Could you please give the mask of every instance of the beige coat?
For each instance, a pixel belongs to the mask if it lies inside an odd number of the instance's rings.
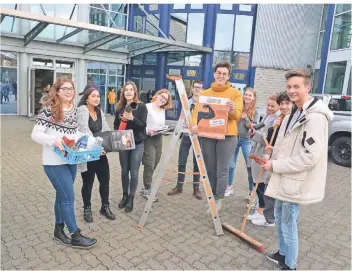
[[[324,197],[326,180],[328,147],[328,122],[333,119],[333,114],[321,100],[311,100],[303,106],[302,116],[298,120],[290,131],[286,129],[290,116],[286,116],[281,125],[277,140],[278,148],[274,150],[272,161],[273,170],[265,195],[285,201],[304,205],[322,201]]]

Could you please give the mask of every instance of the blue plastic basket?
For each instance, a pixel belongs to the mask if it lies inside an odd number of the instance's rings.
[[[67,146],[67,145],[63,144],[63,146],[65,150],[62,151],[56,147],[53,150],[58,156],[64,160],[69,164],[73,164],[84,163],[99,160],[103,150],[102,146],[96,149],[87,151],[74,151]]]

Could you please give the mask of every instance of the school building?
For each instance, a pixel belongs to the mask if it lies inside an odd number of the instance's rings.
[[[263,105],[266,98],[271,93],[285,90],[284,74],[286,70],[299,67],[309,69],[313,76],[313,92],[346,95],[351,95],[351,21],[352,9],[351,4],[291,4],[257,5],[253,4],[62,4],[1,4],[1,20],[0,31],[1,39],[1,114],[15,114],[32,117],[40,107],[39,101],[47,84],[52,84],[56,77],[63,75],[71,76],[79,93],[83,90],[89,77],[98,86],[102,99],[102,109],[107,110],[107,93],[110,88],[118,89],[129,79],[136,83],[140,93],[166,88],[172,93],[174,107],[166,112],[167,119],[178,119],[181,107],[174,83],[167,80],[165,74],[181,75],[188,90],[193,80],[202,80],[206,89],[213,80],[213,66],[217,61],[225,59],[230,61],[232,65],[231,84],[242,90],[246,87],[254,87],[258,92],[259,105]]]

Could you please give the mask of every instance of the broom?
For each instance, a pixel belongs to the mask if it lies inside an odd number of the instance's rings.
[[[251,197],[246,212],[242,225],[240,230],[226,223],[222,223],[223,228],[241,239],[246,242],[250,245],[254,247],[258,252],[263,253],[264,251],[264,245],[256,240],[245,233],[244,234],[244,230],[251,207],[255,197]],[[259,184],[259,182],[264,170],[261,168],[258,176],[256,182],[256,184],[252,193],[255,195],[257,189]],[[254,155],[252,155],[248,158],[252,159],[254,158],[257,163],[261,165],[266,161]],[[271,146],[278,127],[279,126],[275,126],[274,129],[273,133],[270,140],[269,146]],[[283,113],[280,117],[281,121],[282,120],[284,116]]]

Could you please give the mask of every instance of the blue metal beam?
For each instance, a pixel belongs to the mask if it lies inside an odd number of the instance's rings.
[[[215,4],[208,4],[206,5],[205,14],[205,24],[204,29],[207,31],[204,31],[204,35],[203,42],[204,46],[210,47],[214,50],[215,31],[216,23],[216,19]],[[211,83],[213,80],[213,52],[209,53],[204,54],[203,61],[203,77],[204,87],[206,88],[210,87]]]

